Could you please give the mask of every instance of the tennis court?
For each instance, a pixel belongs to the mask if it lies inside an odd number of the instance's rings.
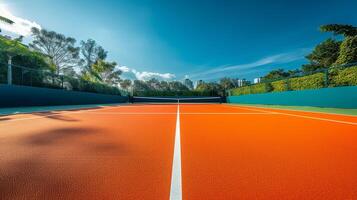
[[[42,112],[0,116],[0,199],[166,199],[357,199],[357,144],[357,117],[353,116],[299,111],[293,111],[209,102],[173,102],[166,103],[146,102],[72,110]]]

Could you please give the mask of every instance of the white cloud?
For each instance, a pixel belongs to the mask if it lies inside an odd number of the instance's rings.
[[[193,74],[192,73],[191,78],[197,78],[206,76],[208,77],[217,73],[229,73],[235,70],[235,71],[240,70],[238,71],[250,70],[254,68],[263,66],[271,64],[278,64],[287,63],[303,59],[307,52],[308,52],[312,49],[306,48],[302,49],[298,49],[297,51],[285,53],[278,54],[266,57],[250,63],[244,64],[226,66],[222,66],[211,69],[200,73]]]
[[[162,79],[170,79],[175,78],[175,75],[170,73],[162,73],[164,74],[153,72],[147,72],[145,71],[141,72],[134,70],[132,70],[132,71],[135,75],[137,79],[142,80],[148,80],[153,78]]]
[[[143,80],[148,80],[154,78],[161,80],[171,80],[175,78],[176,77],[174,74],[168,73],[149,72],[145,71],[138,71],[134,69],[130,68],[126,66],[121,66],[117,68],[123,72],[123,77],[125,78]]]
[[[25,36],[30,36],[31,34],[31,28],[34,27],[41,29],[41,27],[38,23],[22,18],[15,16],[9,11],[5,5],[1,4],[0,5],[0,15],[4,17],[9,19],[15,23],[11,24],[8,24],[4,22],[0,21],[0,28],[6,31],[20,35]]]
[[[116,67],[124,73],[128,72],[131,70],[126,66],[118,66],[120,67]]]

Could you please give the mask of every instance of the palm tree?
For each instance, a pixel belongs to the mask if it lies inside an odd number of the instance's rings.
[[[16,23],[15,22],[7,18],[0,15],[0,22],[3,22],[11,25],[12,24]],[[1,28],[0,31],[1,33]]]

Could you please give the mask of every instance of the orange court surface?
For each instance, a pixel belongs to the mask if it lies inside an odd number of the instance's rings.
[[[141,105],[129,104],[76,110],[56,111],[0,116],[0,200],[17,199],[150,199],[154,200],[183,199],[187,200],[212,199],[342,199],[357,199],[357,116],[282,110],[239,105],[217,104],[163,104]]]

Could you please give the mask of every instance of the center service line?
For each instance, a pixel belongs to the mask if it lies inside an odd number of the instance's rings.
[[[170,196],[170,200],[182,200],[182,186],[181,165],[181,154],[180,133],[180,113],[179,106],[178,104],[177,111],[176,129],[175,133],[174,150],[172,169],[171,183]]]

